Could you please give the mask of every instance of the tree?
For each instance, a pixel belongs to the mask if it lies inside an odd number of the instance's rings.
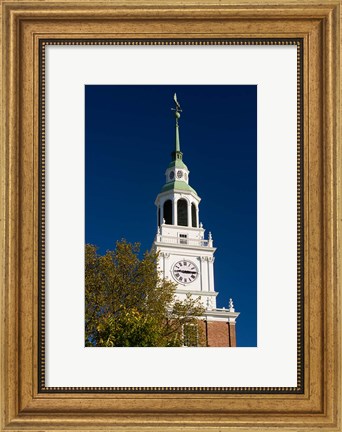
[[[86,346],[119,347],[139,346],[146,347],[178,346],[184,345],[184,329],[196,326],[196,338],[199,338],[198,344],[203,344],[203,336],[198,325],[198,318],[203,314],[204,310],[200,303],[199,299],[193,299],[190,295],[183,301],[177,300],[175,296],[176,283],[161,278],[157,269],[158,254],[153,252],[146,252],[141,260],[139,258],[140,244],[131,244],[123,240],[116,243],[115,251],[109,251],[103,256],[98,254],[96,246],[87,244],[85,248],[85,342]],[[191,341],[187,345],[196,345]]]

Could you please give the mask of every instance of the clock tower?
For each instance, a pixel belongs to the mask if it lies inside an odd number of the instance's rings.
[[[157,233],[153,244],[154,248],[159,254],[159,267],[163,277],[177,283],[176,297],[182,301],[188,295],[198,298],[206,309],[200,323],[204,326],[207,346],[236,346],[235,323],[239,313],[235,311],[231,298],[227,308],[217,308],[216,303],[217,292],[214,285],[214,254],[216,250],[211,233],[206,237],[204,228],[199,218],[199,206],[201,199],[189,183],[189,170],[183,161],[183,155],[180,149],[179,120],[182,111],[175,93],[174,97],[175,105],[174,111],[175,119],[175,147],[171,155],[171,161],[165,172],[166,181],[156,199],[155,204],[157,208]]]

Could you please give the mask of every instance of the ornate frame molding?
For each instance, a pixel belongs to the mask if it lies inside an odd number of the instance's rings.
[[[341,430],[340,410],[341,398],[341,343],[340,238],[341,201],[337,199],[341,188],[340,104],[339,70],[340,64],[340,1],[307,1],[299,3],[286,0],[282,2],[241,0],[237,3],[199,0],[185,1],[158,0],[158,4],[147,1],[95,1],[73,2],[2,0],[2,79],[3,103],[1,133],[1,231],[2,295],[1,299],[2,333],[2,430],[92,429],[141,430],[232,430],[238,427],[242,430],[263,429]],[[207,38],[257,41],[261,39],[301,39],[303,44],[303,167],[303,190],[304,282],[304,392],[297,394],[196,393],[195,389],[181,394],[173,389],[166,393],[140,393],[134,388],[132,393],[89,393],[84,388],[70,394],[62,390],[55,393],[42,392],[39,387],[38,352],[43,340],[38,341],[38,289],[40,277],[39,262],[39,190],[44,197],[39,178],[39,45],[45,40],[59,41],[69,39],[75,42],[134,39],[138,41],[162,39],[203,40]]]

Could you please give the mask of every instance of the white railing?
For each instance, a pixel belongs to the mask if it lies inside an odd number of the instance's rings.
[[[175,244],[184,245],[196,246],[207,247],[209,246],[212,247],[212,241],[207,240],[203,239],[193,239],[178,237],[167,236],[163,236],[159,234],[157,234],[155,240],[156,242],[161,243]]]

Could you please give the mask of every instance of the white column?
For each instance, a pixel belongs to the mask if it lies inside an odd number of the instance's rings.
[[[192,226],[191,219],[191,202],[189,199],[188,204],[188,227],[191,227]]]
[[[164,201],[161,201],[160,204],[160,222],[161,226],[163,224],[164,214],[163,212],[164,208]]]
[[[165,269],[166,271],[165,266],[165,262],[166,256],[165,258],[165,253],[163,253],[163,278],[165,278]]]
[[[196,205],[196,215],[197,227],[199,227],[199,207],[200,206]]]
[[[176,197],[173,197],[172,204],[172,211],[173,225],[178,225],[177,210],[177,201]]]
[[[204,278],[203,280],[204,274],[203,270],[204,264],[204,257],[200,257],[200,271],[201,285],[200,290],[203,291],[203,286]]]
[[[162,273],[162,277],[164,277],[164,263],[163,252],[160,252],[160,249],[159,251],[158,263],[157,270],[158,268],[158,273]]]
[[[166,269],[170,266],[168,265],[167,267],[166,263],[167,259],[170,257],[170,253],[166,252],[160,252],[160,259],[162,259],[162,266],[163,278],[166,278],[167,274],[168,272],[169,274],[169,270]]]
[[[214,273],[213,266],[214,258],[212,257],[208,257],[208,282],[209,286],[208,287],[208,291],[213,292],[214,292]],[[212,297],[212,308],[216,309],[216,297]]]
[[[202,274],[201,282],[202,284],[201,291],[205,291],[206,293],[209,289],[208,284],[208,264],[207,257],[201,257],[201,276]]]
[[[213,262],[214,264],[214,259],[213,257],[209,257],[208,262],[209,285],[209,291],[215,291],[214,286],[214,269]]]

